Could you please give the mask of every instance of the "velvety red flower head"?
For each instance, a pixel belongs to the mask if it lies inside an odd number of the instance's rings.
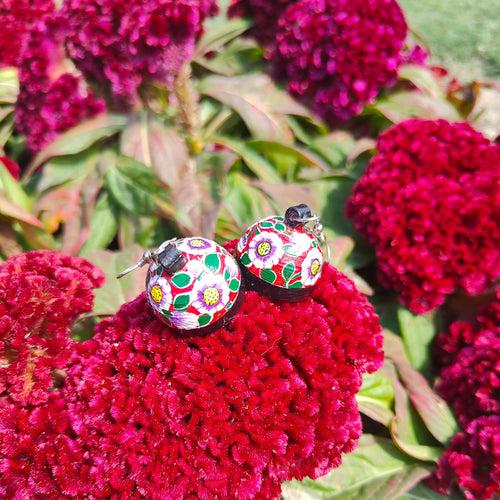
[[[380,282],[399,293],[401,300],[415,313],[425,313],[443,304],[447,295],[460,288],[470,295],[481,293],[500,276],[500,205],[499,201],[500,157],[500,146],[494,144],[466,123],[450,123],[444,120],[427,121],[411,119],[396,125],[380,136],[377,151],[366,171],[356,185],[347,205],[347,213],[357,228],[375,248]]]
[[[0,475],[0,487],[10,495],[18,471],[9,466],[11,461],[32,459],[23,483],[31,495],[42,494],[35,478],[44,473],[49,475],[43,483],[44,493],[82,495],[100,497],[136,495],[167,498],[279,498],[281,482],[294,478],[316,477],[339,465],[342,454],[352,450],[361,432],[361,424],[355,398],[364,371],[377,369],[382,361],[382,338],[378,320],[367,300],[355,288],[352,282],[327,265],[312,297],[297,304],[274,302],[253,292],[246,292],[243,306],[227,327],[205,337],[180,338],[152,316],[144,294],[122,308],[115,316],[100,323],[92,340],[78,345],[57,404],[63,400],[66,410],[59,409],[58,430],[40,434],[33,451],[23,448],[19,456],[13,450],[3,468],[8,474],[9,482]],[[50,445],[47,453],[44,439],[53,443],[55,435],[61,443],[61,448]],[[12,417],[3,425],[13,429]]]
[[[76,65],[88,80],[103,88],[122,105],[133,105],[138,98],[138,91],[142,84],[148,81],[158,82],[169,87],[181,68],[192,55],[196,38],[201,32],[204,18],[217,12],[217,4],[212,0],[142,0],[131,2],[120,0],[65,0],[63,8],[70,29],[67,39],[67,47],[70,55]]]
[[[395,0],[300,0],[292,3],[280,16],[275,37],[276,41],[272,57],[277,77],[286,81],[289,91],[294,95],[312,105],[313,110],[321,117],[331,123],[349,118],[360,113],[365,104],[373,101],[382,88],[392,85],[396,80],[398,67],[401,61],[401,51],[408,31],[403,12]]]
[[[478,345],[482,345],[486,339],[500,338],[500,288],[497,288],[495,298],[487,305],[481,309],[473,321],[459,321],[453,322],[445,332],[441,332],[435,339],[433,352],[435,364],[440,368],[447,367],[455,362],[462,349]]]
[[[452,440],[450,446],[442,456],[435,473],[429,480],[428,484],[442,495],[450,494],[454,485],[458,485],[468,500],[488,500],[500,492],[500,416],[481,417],[471,422],[464,431],[457,434]]]
[[[48,391],[53,385],[52,375],[55,369],[64,367],[68,360],[71,340],[70,327],[77,316],[91,309],[93,302],[92,289],[102,284],[103,274],[83,259],[63,256],[55,252],[37,251],[15,256],[0,266],[0,398],[7,396],[23,404],[33,404],[45,401],[48,396]]]
[[[17,129],[26,136],[27,145],[34,152],[38,152],[61,133],[83,121],[96,115],[105,109],[104,102],[95,98],[84,82],[79,76],[67,71],[63,46],[66,21],[58,14],[46,16],[32,27],[25,49],[20,59],[19,70],[20,93],[16,104],[15,119]]]
[[[2,0],[0,7],[0,67],[5,66],[12,66],[17,67],[21,53],[29,33],[33,24],[42,18],[45,14],[53,12],[55,8],[54,0]]]

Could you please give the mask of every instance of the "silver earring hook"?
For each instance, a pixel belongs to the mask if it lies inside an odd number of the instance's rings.
[[[155,250],[152,251],[150,250],[145,251],[143,255],[140,259],[117,275],[117,279],[120,279],[132,272],[140,268],[153,262],[157,262],[157,257],[163,250],[167,245],[177,240],[177,238],[174,238],[165,242],[159,247]]]

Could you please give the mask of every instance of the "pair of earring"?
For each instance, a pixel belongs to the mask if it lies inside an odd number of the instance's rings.
[[[262,220],[248,228],[238,242],[234,256],[215,242],[199,236],[166,241],[157,250],[145,252],[142,258],[120,274],[118,279],[145,265],[149,265],[146,281],[147,298],[155,316],[170,327],[182,334],[207,334],[225,326],[236,313],[243,301],[244,289],[250,289],[276,300],[296,302],[309,296],[321,274],[324,262],[323,246],[328,250],[319,217],[313,214],[307,205],[303,204],[288,208],[284,217],[274,216]]]

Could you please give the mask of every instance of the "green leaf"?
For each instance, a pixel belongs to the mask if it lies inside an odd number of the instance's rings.
[[[19,90],[19,85],[17,71],[15,68],[0,68],[0,103],[5,104],[13,104],[16,102]]]
[[[93,119],[86,121],[62,134],[58,137],[38,154],[30,165],[24,177],[27,177],[39,166],[52,157],[77,154],[85,150],[97,142],[113,136],[123,129],[127,123],[127,117],[123,115],[103,113]]]
[[[228,106],[238,113],[254,137],[265,140],[292,139],[292,133],[284,116],[287,114],[308,115],[308,111],[284,92],[278,89],[268,76],[261,74],[253,74],[233,77],[215,76],[209,76],[201,81],[199,85],[199,91]]]
[[[239,290],[240,286],[240,281],[236,279],[232,279],[229,285],[229,289],[234,292]]]
[[[400,449],[411,456],[420,460],[437,462],[444,450],[443,448],[436,446],[432,444],[433,439],[426,428],[415,409],[411,404],[407,393],[397,377],[394,367],[386,363],[385,370],[391,377],[395,396],[395,415],[390,425],[390,429],[391,435],[394,441]]]
[[[363,374],[363,383],[356,397],[360,411],[364,414],[376,421],[381,423],[386,426],[389,426],[394,416],[392,409],[394,401],[394,392],[391,380],[388,376],[381,371],[373,374]]]
[[[272,284],[276,281],[277,277],[275,272],[269,269],[262,269],[260,273],[261,278],[265,281]]]
[[[278,159],[278,164],[280,156],[287,156],[293,158],[301,166],[315,167],[325,172],[329,172],[330,168],[322,158],[314,153],[308,150],[292,144],[287,144],[282,142],[265,140],[255,140],[247,143],[248,147],[249,147],[264,155],[269,157],[271,160]]]
[[[388,330],[384,330],[384,350],[386,357],[393,361],[412,402],[431,434],[442,444],[447,445],[452,437],[458,432],[459,428],[457,423],[450,409],[444,400],[441,398],[432,390],[427,381],[420,373],[411,366],[406,357],[403,344],[401,338],[395,335]]]
[[[118,230],[118,222],[119,218],[117,209],[110,199],[107,193],[103,193],[98,200],[92,215],[90,225],[90,231],[87,239],[80,251],[80,255],[84,256],[93,251],[106,248],[114,239]]]
[[[397,500],[443,500],[443,496],[440,495],[428,488],[422,483],[419,483],[402,497]],[[453,491],[444,498],[451,500],[463,500],[463,496],[457,492]]]
[[[144,285],[146,273],[146,268],[139,269],[119,280],[115,279],[117,275],[132,263],[140,259],[144,251],[143,249],[134,245],[121,252],[114,252],[107,250],[99,250],[93,251],[85,255],[85,258],[104,271],[106,279],[105,283],[103,287],[95,291],[94,307],[92,313],[94,315],[101,316],[114,315],[123,304],[137,297],[140,293],[144,291]]]
[[[432,363],[431,348],[436,332],[434,320],[434,315],[430,314],[426,315],[416,316],[406,309],[398,308],[398,316],[401,332],[404,340],[405,350],[411,365],[429,379],[432,372]]]
[[[15,180],[2,162],[0,162],[0,192],[3,191],[3,196],[10,201],[24,210],[30,212],[33,206],[33,202],[28,196],[19,182]]]
[[[198,42],[193,57],[195,61],[210,52],[219,50],[219,49],[232,40],[238,37],[248,29],[253,24],[250,20],[242,18],[229,19],[225,19],[224,22],[213,26],[208,25],[205,32]]]
[[[264,158],[252,149],[246,146],[244,142],[234,139],[226,137],[214,137],[213,142],[228,148],[237,154],[257,177],[266,182],[281,182],[281,178],[272,165]]]
[[[205,265],[209,270],[213,272],[217,272],[219,270],[220,266],[220,259],[218,254],[210,254],[205,257]]]
[[[282,275],[286,283],[287,282],[288,282],[295,271],[295,267],[293,263],[288,263],[287,265],[283,267],[282,271]]]
[[[443,98],[436,98],[432,96],[413,91],[400,91],[391,94],[378,100],[372,105],[367,106],[365,111],[366,113],[375,112],[384,116],[392,122],[397,123],[409,118],[435,119],[442,118],[451,121],[458,121],[461,119],[460,115],[450,102]]]
[[[351,453],[344,456],[342,465],[324,476],[316,480],[306,479],[301,482],[294,481],[285,483],[282,488],[282,495],[284,500],[311,500],[322,499],[357,500],[372,499],[389,500],[396,499],[411,489],[420,481],[430,474],[430,468],[417,462],[395,448],[392,442],[388,439],[366,434],[361,437],[358,447]]]
[[[176,273],[172,278],[172,283],[178,288],[187,288],[191,283],[192,279],[190,275],[186,273]]]
[[[444,98],[444,93],[442,88],[441,88],[435,75],[430,68],[424,66],[414,65],[403,65],[398,70],[398,75],[400,79],[409,81],[422,91],[434,97],[439,98],[439,97]]]
[[[294,283],[290,285],[289,284],[289,288],[294,289],[298,289],[303,287],[303,286],[302,282],[299,281]]]
[[[182,294],[184,295],[179,295],[175,298],[174,303],[174,308],[179,311],[181,311],[185,310],[189,307],[190,301],[190,295],[188,294]]]
[[[155,210],[156,206],[155,199],[161,192],[161,188],[158,180],[152,170],[144,165],[130,158],[124,157],[119,157],[114,164],[109,167],[105,175],[105,185],[114,202],[130,213],[138,215],[151,215]]]

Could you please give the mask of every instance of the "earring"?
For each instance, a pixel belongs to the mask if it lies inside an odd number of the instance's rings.
[[[261,220],[249,228],[238,242],[237,249],[237,258],[249,288],[276,300],[282,300],[294,302],[302,300],[310,295],[316,282],[320,278],[324,262],[322,244],[327,250],[328,261],[329,259],[328,249],[319,216],[313,214],[307,205],[303,204],[288,208],[284,217],[274,216]],[[313,222],[312,230],[306,225]]]
[[[163,243],[157,250],[146,252],[140,260],[118,275],[118,279],[145,265],[149,265],[146,280],[146,289],[148,302],[155,316],[164,323],[181,334],[189,335],[210,333],[224,326],[238,310],[242,300],[241,272],[233,256],[215,242],[201,237],[173,239]]]

